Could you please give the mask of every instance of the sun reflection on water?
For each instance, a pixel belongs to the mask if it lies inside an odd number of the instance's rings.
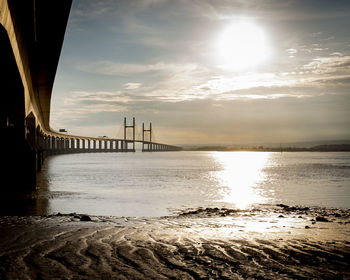
[[[231,203],[235,204],[235,206],[241,209],[245,209],[250,205],[257,203],[262,203],[268,200],[259,193],[259,182],[263,181],[265,177],[263,170],[267,163],[270,157],[270,153],[260,152],[262,153],[250,152],[213,152],[212,154],[215,159],[222,169],[213,173],[213,175],[220,185],[223,198],[222,198],[221,202]]]

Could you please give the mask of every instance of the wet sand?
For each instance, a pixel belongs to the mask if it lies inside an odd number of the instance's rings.
[[[275,205],[246,210],[238,210],[222,208],[207,208],[191,209],[174,216],[155,219],[90,216],[91,221],[81,221],[82,215],[74,214],[43,216],[0,216],[0,279],[350,279],[350,210],[292,207],[281,205]]]

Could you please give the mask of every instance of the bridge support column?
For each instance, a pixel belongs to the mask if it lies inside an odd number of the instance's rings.
[[[65,140],[65,148],[64,153],[69,153],[69,138],[65,138],[64,142]]]
[[[52,154],[56,154],[58,152],[56,151],[57,149],[56,137],[53,136],[51,139],[51,142]]]
[[[49,136],[45,135],[43,137],[43,149],[44,157],[48,156],[48,149],[49,151],[48,142],[48,137]]]
[[[65,138],[60,138],[60,147],[61,145],[60,153],[63,154],[65,153]]]
[[[115,140],[115,151],[118,152],[119,150],[119,141],[117,140]]]
[[[52,136],[48,135],[47,138],[47,147],[48,155],[52,155],[53,154],[52,141]]]
[[[61,153],[61,139],[58,137],[56,137],[56,153],[59,154]]]
[[[96,152],[96,140],[93,140],[93,152]]]
[[[46,156],[52,155],[51,154],[51,137],[48,135],[46,135],[45,140],[45,146]]]
[[[58,137],[56,138],[57,148],[57,154],[61,154],[62,146],[62,142],[60,137]]]
[[[55,154],[59,154],[60,152],[60,144],[59,137],[55,137]]]
[[[39,171],[40,171],[44,162],[44,152],[43,154],[44,148],[44,138],[43,133],[42,135],[39,125],[36,129],[36,164],[37,162],[36,170]]]
[[[70,144],[69,151],[72,153],[76,152],[75,151],[75,141],[72,137],[70,140]]]
[[[52,154],[56,154],[56,137],[52,136],[51,139],[51,146]]]
[[[57,154],[60,154],[61,152],[61,144],[62,146],[61,142],[61,138],[57,137],[56,138],[56,142],[57,146],[56,150]]]
[[[91,142],[90,144],[91,140],[89,138],[87,141],[88,144],[87,147],[89,154],[91,151]]]
[[[80,151],[80,139],[76,139],[76,152],[79,153]]]

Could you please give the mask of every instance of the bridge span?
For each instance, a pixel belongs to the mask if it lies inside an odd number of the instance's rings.
[[[90,137],[78,136],[56,133],[51,132],[46,134],[41,131],[39,131],[37,136],[31,141],[37,141],[31,144],[37,147],[37,153],[40,159],[38,164],[42,164],[45,157],[49,155],[56,154],[79,153],[94,153],[117,152],[135,152],[136,150],[135,144],[138,143],[142,144],[141,152],[152,152],[175,151],[181,150],[181,148],[176,146],[156,142],[152,141],[152,125],[150,122],[150,129],[145,129],[143,123],[142,130],[142,139],[136,139],[135,129],[136,131],[135,118],[133,118],[133,124],[128,126],[126,123],[126,118],[124,118],[124,137],[119,139],[118,138],[98,137]],[[132,138],[127,137],[127,129],[132,129]]]
[[[3,183],[0,189],[25,189],[36,184],[36,173],[41,167],[46,156],[54,154],[90,152],[128,152],[135,151],[135,143],[142,142],[142,151],[163,151],[178,150],[178,147],[153,142],[149,139],[126,139],[126,133],[123,139],[85,137],[64,134],[50,129],[50,105],[52,90],[71,6],[73,0],[0,0],[0,90],[1,94],[0,111],[0,144],[2,156],[1,179]]]

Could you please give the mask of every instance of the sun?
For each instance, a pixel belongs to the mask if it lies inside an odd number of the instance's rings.
[[[245,20],[234,22],[227,26],[219,35],[215,43],[215,55],[219,63],[219,67],[226,70],[237,71],[254,67],[261,64],[263,62],[270,56],[270,50],[267,42],[267,38],[263,28],[253,22]]]

